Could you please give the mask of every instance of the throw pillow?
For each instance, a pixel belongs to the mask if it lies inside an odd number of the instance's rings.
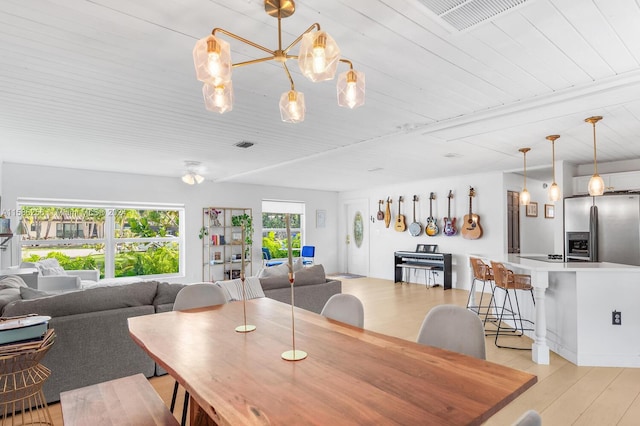
[[[261,269],[257,275],[259,278],[276,276],[283,275],[287,275],[289,271],[288,264],[285,260],[285,263],[278,265]],[[297,271],[304,269],[304,266],[301,259],[298,258],[294,260],[292,265],[294,274]]]
[[[54,275],[66,275],[66,273],[62,267],[59,264],[58,260],[54,258],[46,258],[48,259],[43,259],[35,263],[36,264],[40,272],[43,276]]]
[[[228,301],[233,301],[242,300],[243,298],[242,279],[232,279],[234,280],[218,281],[214,284],[222,288]],[[256,277],[247,277],[245,280],[245,291],[247,300],[256,298],[265,297],[260,280]]]
[[[1,285],[5,288],[9,287],[18,288],[23,287],[27,287],[26,283],[24,281],[20,276],[14,275],[6,275],[8,276],[4,276],[0,277],[0,285]]]
[[[52,295],[48,293],[40,290],[33,289],[29,287],[21,287],[20,290],[21,298],[24,300],[41,298],[42,297],[50,296]]]
[[[295,286],[306,285],[318,284],[326,282],[326,278],[324,269],[322,264],[317,264],[303,269],[299,271],[295,272],[294,277],[295,281],[294,284]]]

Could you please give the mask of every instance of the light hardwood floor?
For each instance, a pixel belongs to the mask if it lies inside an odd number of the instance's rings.
[[[496,348],[491,337],[486,337],[487,360],[526,371],[538,375],[538,383],[490,419],[485,425],[510,425],[525,411],[532,408],[540,412],[545,426],[558,425],[640,425],[640,369],[579,367],[552,353],[550,365],[538,365],[531,362],[531,352]],[[456,289],[445,291],[440,287],[426,289],[424,285],[408,284],[396,284],[387,280],[361,278],[357,279],[343,279],[343,292],[355,295],[363,301],[365,313],[365,328],[386,334],[414,341],[422,321],[429,309],[440,304],[466,305],[468,292]],[[151,378],[151,383],[169,406],[174,380],[170,376]],[[63,424],[59,404],[51,404],[51,410],[55,426]],[[182,403],[179,399],[175,415],[179,419]],[[518,339],[529,346],[530,340],[525,337]]]

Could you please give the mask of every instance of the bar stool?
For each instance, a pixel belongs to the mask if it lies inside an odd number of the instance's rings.
[[[474,312],[479,316],[484,316],[483,323],[486,327],[486,323],[492,308],[492,306],[497,314],[497,310],[495,306],[494,296],[495,286],[493,272],[491,267],[478,258],[470,257],[470,261],[473,271],[473,278],[466,308]],[[471,296],[476,290],[476,281],[482,281],[482,290],[480,300],[477,305],[471,305]],[[482,305],[483,300],[487,283],[489,284],[491,290],[491,294],[488,305]],[[486,309],[483,312],[482,309]]]
[[[505,294],[497,323],[497,330],[495,333],[495,345],[500,348],[505,348],[523,350],[530,350],[530,348],[524,348],[498,345],[498,340],[499,336],[514,336],[521,337],[525,331],[534,331],[533,326],[533,321],[522,318],[519,304],[517,296],[517,291],[522,291],[529,292],[532,298],[533,304],[535,307],[535,300],[531,283],[531,276],[526,274],[516,274],[512,271],[506,268],[502,263],[491,261],[491,267],[493,271],[495,282],[495,289],[500,289],[504,290]],[[512,320],[515,328],[501,326],[503,320]],[[530,328],[524,328],[524,322],[531,324]],[[512,301],[511,294],[515,300],[515,310]],[[508,301],[509,309],[505,308]]]

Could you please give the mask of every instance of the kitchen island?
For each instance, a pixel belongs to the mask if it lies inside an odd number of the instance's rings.
[[[606,262],[565,262],[549,259],[544,255],[523,255],[508,254],[489,255],[479,254],[469,256],[481,258],[487,263],[491,261],[501,262],[516,273],[531,274],[536,304],[534,309],[530,300],[520,299],[523,316],[535,320],[535,331],[530,336],[534,341],[532,348],[532,358],[535,363],[549,364],[549,349],[579,366],[640,367],[640,310],[637,305],[640,298],[640,267]],[[621,324],[613,325],[613,311],[620,313]]]

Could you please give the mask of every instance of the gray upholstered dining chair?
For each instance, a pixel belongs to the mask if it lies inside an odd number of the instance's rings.
[[[540,414],[536,410],[530,409],[521,415],[512,426],[542,426],[542,420]]]
[[[210,283],[202,283],[190,284],[181,289],[176,296],[173,307],[173,311],[177,311],[219,305],[227,303],[226,296],[222,288]],[[182,426],[186,425],[186,420],[189,398],[189,393],[185,390],[181,424]],[[174,386],[170,408],[171,413],[173,413],[175,406],[178,389],[178,382],[176,379]]]
[[[349,324],[363,329],[364,323],[364,310],[362,302],[355,296],[348,294],[340,293],[330,297],[325,304],[320,314],[331,319]]]
[[[417,342],[423,344],[437,347],[482,359],[486,359],[485,336],[482,320],[473,312],[463,307],[448,305],[439,305],[430,310],[424,319],[418,335]]]

